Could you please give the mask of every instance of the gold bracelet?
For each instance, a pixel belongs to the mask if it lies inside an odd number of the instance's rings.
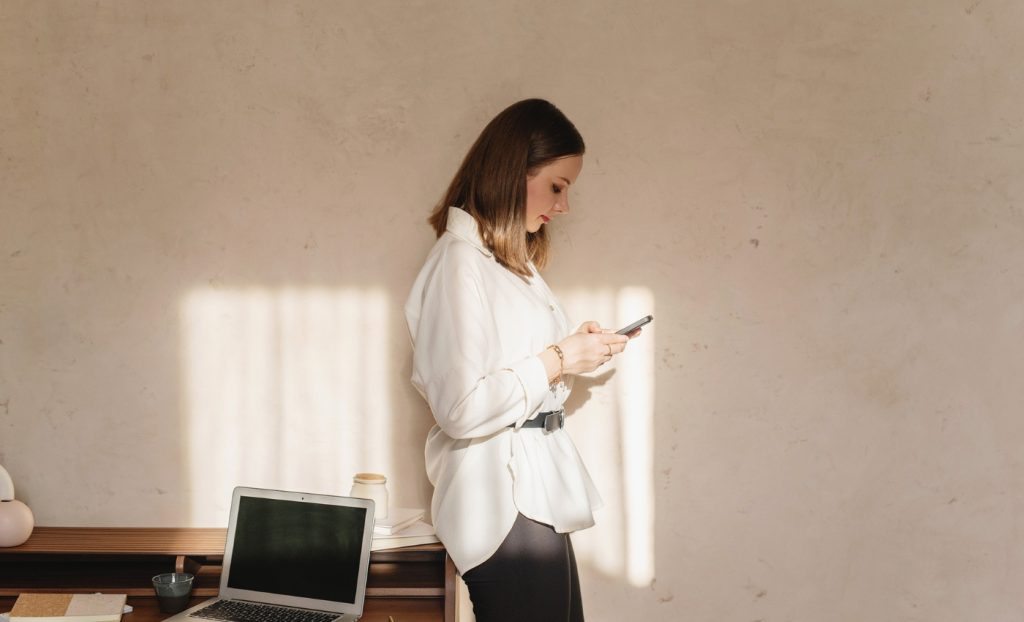
[[[551,383],[552,385],[560,383],[562,378],[564,367],[564,355],[561,349],[558,345],[553,344],[549,345],[547,349],[550,349],[554,350],[559,359],[559,369],[558,374],[553,382]]]

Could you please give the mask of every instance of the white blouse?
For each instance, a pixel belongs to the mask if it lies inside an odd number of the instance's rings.
[[[542,428],[519,428],[540,412],[559,410],[571,390],[565,383],[549,387],[546,370],[537,354],[572,332],[566,314],[538,273],[526,280],[501,266],[482,242],[473,216],[454,206],[449,208],[446,232],[437,240],[414,284],[405,308],[414,350],[412,383],[428,402],[437,423],[428,434],[425,450],[427,475],[434,488],[431,510],[437,535],[462,574],[488,559],[503,542],[518,514],[552,526],[560,534],[593,526],[593,511],[603,503],[571,439],[564,429],[548,433]]]

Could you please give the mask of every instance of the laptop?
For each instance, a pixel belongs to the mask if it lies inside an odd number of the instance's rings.
[[[201,622],[205,620],[244,622],[259,619],[268,622],[354,622],[362,616],[372,539],[374,502],[366,499],[240,487],[235,487],[233,494],[218,597],[199,604],[168,619],[177,622]]]

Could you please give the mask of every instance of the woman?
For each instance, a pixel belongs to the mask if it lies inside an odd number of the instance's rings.
[[[547,223],[569,211],[569,191],[581,172],[584,142],[573,124],[551,103],[533,98],[510,106],[488,124],[469,151],[444,196],[429,218],[438,238],[414,284],[405,311],[413,343],[413,383],[427,401],[438,424],[429,432],[425,451],[427,474],[434,487],[432,514],[436,531],[468,586],[478,622],[583,620],[576,564],[568,532],[591,527],[600,498],[563,424],[562,407],[569,393],[573,375],[594,370],[625,349],[628,338],[602,329],[597,322],[586,322],[573,334],[565,314],[537,270],[545,265],[548,255]]]

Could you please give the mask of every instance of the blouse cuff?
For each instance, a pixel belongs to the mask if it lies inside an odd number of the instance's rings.
[[[524,411],[516,421],[514,427],[518,429],[533,415],[537,412],[550,388],[547,373],[543,363],[538,356],[532,356],[516,362],[508,367],[509,371],[513,372],[519,382],[524,394],[524,401],[525,407]]]

